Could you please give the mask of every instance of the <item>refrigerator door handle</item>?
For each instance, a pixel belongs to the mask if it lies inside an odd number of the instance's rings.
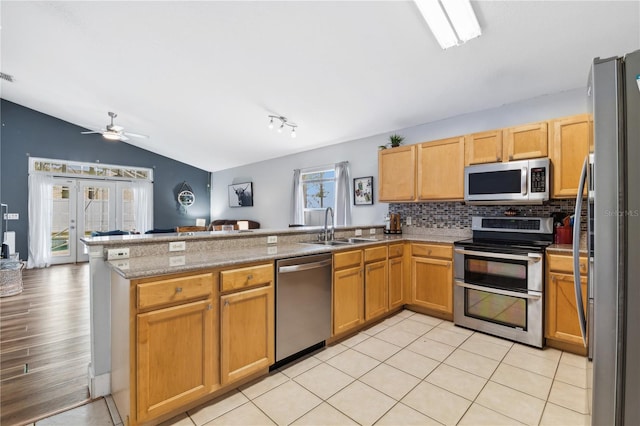
[[[585,347],[587,347],[586,326],[586,321],[580,278],[579,252],[580,242],[580,232],[582,203],[582,199],[587,175],[588,159],[588,155],[584,161],[580,178],[575,206],[573,236],[573,257],[574,287],[576,299],[576,305],[583,342]]]

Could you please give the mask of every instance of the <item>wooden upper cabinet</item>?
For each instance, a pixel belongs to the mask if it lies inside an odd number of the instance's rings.
[[[461,200],[464,196],[464,137],[457,137],[424,143],[417,145],[418,170],[417,174],[418,200]]]
[[[402,201],[412,201],[416,199],[415,189],[416,149],[416,145],[409,145],[379,151],[378,157],[379,201],[383,202]]]
[[[553,168],[552,175],[553,179],[552,192],[551,198],[575,198],[584,159],[593,148],[593,124],[591,115],[587,114],[573,116],[552,120],[551,124],[550,157]]]
[[[548,153],[548,123],[546,122],[535,123],[508,128],[504,130],[503,151],[503,159],[506,161],[513,161],[532,158],[547,157]]]
[[[502,161],[502,147],[503,131],[501,129],[490,131],[471,134],[465,137],[465,166],[469,165],[487,163],[498,162]]]

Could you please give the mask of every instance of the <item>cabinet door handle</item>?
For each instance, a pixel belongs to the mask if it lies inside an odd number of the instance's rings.
[[[432,251],[430,248],[428,251],[428,252],[429,257],[432,253]]]
[[[229,301],[227,300],[225,300],[224,305],[225,307],[230,305]]]
[[[207,309],[208,310],[209,310],[213,309],[212,304],[208,304]]]
[[[181,293],[183,289],[180,287],[176,287],[176,293]]]
[[[253,276],[254,275],[251,274],[247,275],[247,281],[251,280],[252,278],[253,280]]]
[[[513,161],[513,155],[509,155],[509,161]]]

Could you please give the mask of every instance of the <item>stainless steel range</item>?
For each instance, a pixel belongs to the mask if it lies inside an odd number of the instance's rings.
[[[541,348],[544,344],[543,323],[544,289],[544,250],[553,240],[553,219],[533,217],[472,217],[473,238],[456,242],[454,258],[455,287],[454,292],[454,324]]]

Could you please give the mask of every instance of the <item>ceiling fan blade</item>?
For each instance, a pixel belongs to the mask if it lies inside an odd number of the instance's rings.
[[[87,131],[83,132],[79,132],[82,134],[100,134],[103,132],[101,131]]]
[[[123,134],[120,134],[119,140],[122,141],[127,141],[130,139]]]
[[[124,132],[122,133],[128,136],[139,138],[149,138],[149,136],[147,135],[139,134],[128,132]]]

